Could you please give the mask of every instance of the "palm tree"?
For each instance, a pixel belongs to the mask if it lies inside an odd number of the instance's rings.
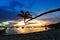
[[[35,18],[31,18],[31,19],[25,22],[26,23],[29,21],[30,21],[37,18],[46,14],[58,11],[60,11],[60,8],[56,8],[58,9],[51,10],[43,13],[39,15],[34,17]],[[47,27],[44,28],[47,29]]]
[[[27,21],[26,22],[30,21],[37,18],[46,14],[52,13],[53,12],[60,11],[60,8],[59,8],[52,10],[42,13],[39,15],[34,17]]]
[[[25,11],[20,11],[20,14],[16,15],[23,18],[24,18],[24,22],[25,24],[25,20],[28,18],[32,18],[32,16],[28,11],[24,12]]]
[[[24,20],[24,24],[25,22],[25,20],[28,18],[32,18],[32,16],[28,11],[24,12],[25,11],[20,11],[20,14],[16,15],[23,18]],[[28,30],[25,25],[26,25],[25,23],[24,27],[21,28],[25,30],[22,32],[26,33]]]

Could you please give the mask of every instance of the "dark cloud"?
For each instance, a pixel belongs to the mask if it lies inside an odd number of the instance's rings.
[[[19,17],[17,17],[17,15],[19,13],[20,10],[26,10],[32,12],[31,14],[34,14],[36,16],[37,14],[41,14],[40,12],[46,11],[50,9],[54,9],[54,8],[57,8],[60,7],[60,4],[59,3],[60,3],[60,1],[56,1],[56,0],[50,0],[50,1],[47,1],[47,0],[43,1],[42,0],[27,0],[25,1],[25,0],[0,0],[0,21],[4,21],[4,20],[15,20],[18,19]],[[37,11],[37,10],[39,10]],[[38,12],[39,11],[39,12]],[[58,14],[57,14],[58,15]],[[44,17],[43,17],[44,18]]]
[[[15,12],[10,12],[0,8],[0,22],[3,21],[10,20],[14,20],[18,19],[17,14],[13,13]]]

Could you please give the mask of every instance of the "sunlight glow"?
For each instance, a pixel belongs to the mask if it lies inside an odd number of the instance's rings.
[[[22,21],[21,21],[14,25],[15,27],[18,26],[20,28],[16,29],[18,33],[24,33],[22,34],[29,33],[29,30],[32,30],[33,32],[44,31],[45,31],[45,25],[46,25],[50,22],[48,21],[36,20],[29,21],[28,23],[24,23],[23,19]],[[23,27],[25,28],[22,28]],[[18,30],[19,30],[19,31],[18,32]]]

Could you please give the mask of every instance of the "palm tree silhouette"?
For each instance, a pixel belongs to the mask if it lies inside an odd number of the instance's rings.
[[[58,9],[51,10],[43,13],[37,16],[36,16],[25,22],[26,23],[32,20],[44,15],[50,13],[58,11],[60,11],[60,8],[56,8]],[[47,30],[47,27],[45,27],[45,30]]]
[[[25,24],[25,20],[28,18],[32,18],[32,16],[28,11],[24,12],[25,11],[20,11],[20,14],[16,15],[23,18],[24,18],[24,22]]]
[[[37,18],[46,14],[48,14],[53,12],[60,11],[60,8],[56,8],[58,9],[51,10],[40,14],[41,15],[36,16],[25,22],[26,24],[29,20],[30,21]]]

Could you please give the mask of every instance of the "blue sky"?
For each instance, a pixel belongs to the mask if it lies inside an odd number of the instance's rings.
[[[0,21],[5,20],[13,20],[19,18],[16,16],[20,11],[21,10],[27,11],[31,12],[32,15],[36,16],[46,11],[58,8],[60,8],[60,0],[0,0]],[[56,12],[57,13],[52,15],[56,16],[60,16],[60,13],[59,15],[60,12]],[[41,18],[46,18],[46,16],[42,16]],[[51,14],[47,16],[52,17],[54,16],[50,16]]]

